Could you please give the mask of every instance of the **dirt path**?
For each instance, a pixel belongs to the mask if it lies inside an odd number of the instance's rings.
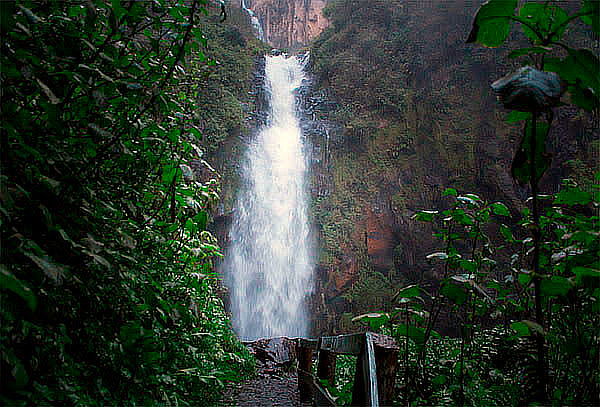
[[[256,376],[228,388],[223,402],[224,406],[235,407],[310,407],[311,403],[300,403],[297,380],[295,353],[295,342],[287,338],[270,338],[247,343],[250,352],[255,355],[257,362],[257,371]]]
[[[286,372],[281,369],[274,369],[258,368],[256,377],[243,382],[229,388],[226,394],[225,403],[226,406],[249,407],[310,407],[311,403],[300,403],[299,398],[296,371]]]

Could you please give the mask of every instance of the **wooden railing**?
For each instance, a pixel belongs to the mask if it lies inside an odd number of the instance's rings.
[[[300,398],[303,402],[313,400],[317,406],[336,406],[335,402],[320,381],[327,380],[329,384],[333,386],[335,382],[336,355],[356,355],[357,359],[352,398],[352,406],[376,407],[390,405],[394,395],[394,388],[398,357],[398,348],[393,338],[383,335],[367,332],[367,333],[322,337],[318,340],[299,338],[297,342],[298,372],[298,382]],[[316,376],[312,373],[314,351],[318,352]]]

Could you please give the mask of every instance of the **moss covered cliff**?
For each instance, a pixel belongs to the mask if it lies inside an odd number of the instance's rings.
[[[507,49],[481,49],[465,43],[477,5],[467,1],[445,2],[412,2],[397,0],[335,0],[324,11],[331,24],[311,46],[314,83],[309,110],[330,127],[330,131],[316,132],[313,138],[317,154],[314,167],[314,213],[320,240],[319,273],[320,295],[315,304],[318,315],[317,330],[349,329],[348,315],[381,308],[393,292],[392,288],[419,279],[426,270],[425,256],[432,248],[430,232],[411,218],[416,210],[440,206],[441,191],[448,187],[477,192],[489,199],[506,201],[512,208],[519,208],[526,193],[510,178],[510,163],[519,127],[506,124],[488,85],[516,66],[506,63]],[[569,121],[571,128],[559,129],[551,135],[551,149],[559,162],[579,157],[571,166],[581,172],[595,165],[595,159],[586,146],[598,139],[590,117],[578,116]],[[543,182],[545,191],[554,191],[566,169],[553,167]],[[560,114],[572,116],[574,111],[563,107]],[[571,33],[576,41],[586,40],[577,32]]]

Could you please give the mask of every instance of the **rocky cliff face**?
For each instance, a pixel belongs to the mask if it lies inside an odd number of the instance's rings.
[[[368,0],[336,1],[329,6],[329,22],[321,14],[326,0],[245,0],[261,21],[266,40],[274,47],[293,48],[308,43],[330,23],[329,28],[314,40],[310,51],[313,83],[300,88],[303,131],[312,146],[311,213],[318,238],[319,255],[316,273],[316,294],[311,303],[315,335],[347,332],[357,327],[350,318],[364,312],[387,310],[397,288],[422,279],[433,282],[434,272],[424,257],[439,248],[440,242],[433,240],[431,227],[412,218],[417,210],[445,208],[449,202],[440,196],[446,187],[453,187],[462,192],[474,192],[489,200],[502,200],[515,210],[522,207],[528,191],[517,186],[510,176],[510,162],[521,132],[520,125],[508,125],[489,87],[491,82],[518,66],[506,58],[508,48],[488,49],[464,44],[478,3],[464,0],[453,2],[408,2],[404,0]],[[551,133],[553,164],[543,182],[543,191],[555,191],[560,178],[566,174],[584,170],[597,161],[599,133],[588,116],[566,107],[558,112],[562,125]],[[256,100],[250,104],[246,123],[253,129],[264,120],[264,97],[261,93],[261,67],[258,63],[251,93]],[[235,185],[224,163],[224,204],[221,230],[226,230],[227,214],[233,209]],[[223,163],[236,162],[230,158],[237,139],[232,135],[226,139],[234,146],[225,146]]]
[[[322,11],[328,0],[253,0],[247,2],[249,7],[257,16],[263,28],[265,39],[268,43],[277,48],[295,49],[306,45],[320,34],[328,25],[328,20],[323,16]]]
[[[516,185],[510,175],[511,158],[522,131],[519,125],[509,125],[489,88],[491,82],[518,67],[507,56],[509,48],[485,49],[464,43],[478,5],[468,1],[444,2],[410,2],[403,0],[351,0],[331,3],[329,13],[331,26],[311,46],[311,63],[314,85],[303,95],[307,135],[313,146],[313,214],[319,239],[318,284],[314,307],[316,332],[346,332],[359,327],[351,322],[351,317],[370,311],[389,311],[392,296],[398,288],[419,281],[435,286],[435,267],[426,262],[426,255],[441,248],[442,242],[433,239],[431,227],[414,219],[415,212],[422,209],[445,209],[449,203],[441,194],[448,187],[481,195],[486,200],[504,202],[515,211],[523,207],[529,191]],[[591,168],[597,161],[587,151],[598,145],[599,135],[589,115],[577,114],[577,108],[562,107],[559,114],[569,116],[562,128],[553,129],[549,148],[554,156],[553,165],[542,181],[542,191],[556,191],[560,178],[568,174],[566,162],[570,160],[581,168]]]

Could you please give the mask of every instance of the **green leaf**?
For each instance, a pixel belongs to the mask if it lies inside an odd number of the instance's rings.
[[[555,72],[565,81],[572,85],[580,83],[583,88],[591,88],[596,95],[600,94],[600,61],[589,49],[573,49],[569,48],[567,57],[563,59],[553,58],[549,58],[544,65],[545,71]]]
[[[510,112],[506,119],[507,122],[511,123],[515,123],[524,120],[530,119],[533,115],[529,112],[523,112],[517,111],[515,110]]]
[[[445,260],[448,258],[448,254],[444,252],[435,252],[437,253],[433,253],[426,256],[427,259],[436,259]]]
[[[510,213],[506,205],[502,203],[498,202],[490,205],[492,210],[494,214],[504,216],[510,216]]]
[[[592,268],[579,266],[578,267],[574,267],[571,271],[575,274],[576,278],[576,284],[581,285],[593,287],[593,286],[598,284],[598,280],[596,280],[600,278],[600,270]]]
[[[206,230],[207,220],[208,222],[208,216],[207,212],[203,211],[200,212],[194,216],[194,220],[197,224],[199,230],[201,231]]]
[[[570,95],[570,99],[571,103],[583,109],[591,112],[600,107],[600,99],[599,95],[595,94],[590,88],[586,88],[581,85],[581,82],[576,84],[567,86],[567,90]]]
[[[420,287],[418,285],[414,284],[403,288],[395,295],[395,298],[409,298],[418,297],[421,293]]]
[[[112,5],[112,10],[115,15],[117,19],[119,19],[128,12],[127,11],[126,9],[122,7],[121,2],[121,0],[113,0],[111,1]]]
[[[528,326],[528,325],[521,321],[517,322],[511,323],[510,327],[516,332],[516,336],[519,337],[530,336],[531,334],[530,330]]]
[[[535,333],[542,334],[543,336],[544,332],[543,327],[539,324],[533,321],[527,320],[523,320],[522,322],[529,328],[530,332]]]
[[[176,129],[172,129],[167,135],[168,138],[171,142],[176,143],[179,141],[180,133],[181,133],[180,129],[174,128]]]
[[[14,16],[16,2],[10,1],[0,1],[0,32],[5,33],[9,32],[15,25],[16,23]]]
[[[533,278],[532,274],[523,272],[524,273],[519,273],[518,278],[519,283],[523,286],[526,287],[530,284]]]
[[[357,322],[364,321],[368,322],[369,326],[372,330],[376,331],[388,322],[390,318],[389,314],[385,313],[367,313],[353,318],[351,322]]]
[[[500,232],[503,236],[507,242],[514,242],[515,240],[514,236],[511,229],[507,225],[503,224],[501,225],[500,226]]]
[[[582,16],[581,20],[585,23],[592,26],[593,31],[597,34],[600,34],[600,1],[596,0],[583,0],[583,7],[581,11],[584,13],[589,13],[589,15]]]
[[[476,271],[477,267],[477,265],[475,261],[473,260],[466,260],[462,259],[464,260],[460,260],[459,264],[461,268],[469,272],[469,273],[473,273]]]
[[[399,324],[396,329],[396,336],[402,337],[406,337],[414,341],[419,348],[423,346],[425,342],[425,330],[422,328],[410,325],[404,324]]]
[[[539,180],[545,172],[550,166],[550,161],[546,152],[546,140],[550,127],[548,123],[538,119],[536,122],[536,132],[533,131],[533,119],[528,119],[525,126],[524,135],[521,140],[519,147],[513,159],[511,170],[512,176],[522,185],[526,184],[530,181],[531,167],[533,164],[535,168],[535,183]],[[531,153],[533,143],[535,143],[535,156],[532,163]]]
[[[592,194],[586,191],[581,190],[577,188],[569,187],[563,189],[556,195],[556,199],[554,201],[555,204],[562,204],[571,206],[576,205],[586,205],[592,202]]]
[[[417,220],[420,221],[427,222],[431,222],[434,218],[437,213],[438,215],[438,211],[429,211],[423,210],[425,211],[420,211],[415,214],[412,218]]]
[[[166,165],[163,169],[162,177],[162,181],[164,185],[169,185],[172,183],[177,171],[176,167],[172,165]]]
[[[543,295],[552,297],[563,296],[567,295],[567,294],[573,286],[573,283],[568,279],[564,277],[558,276],[553,276],[550,278],[546,278],[542,279],[540,286],[541,292]]]
[[[529,24],[520,24],[523,31],[528,38],[535,43],[540,43],[547,40],[554,41],[559,41],[567,26],[565,23],[568,19],[568,14],[560,7],[553,5],[534,3],[528,2],[521,7],[519,16]],[[531,28],[529,26],[533,27],[535,31]]]
[[[432,383],[438,385],[442,385],[446,383],[447,381],[447,376],[443,375],[438,375],[432,379]]]
[[[2,355],[4,360],[5,359],[12,368],[11,373],[15,380],[15,386],[17,389],[21,389],[25,387],[29,381],[29,378],[26,370],[23,364],[19,358],[14,354],[13,350],[9,348],[8,350],[3,350]]]
[[[458,194],[457,190],[453,188],[448,188],[443,192],[442,196],[455,196],[455,198]]]
[[[18,279],[7,269],[2,265],[0,265],[0,289],[7,290],[12,292],[17,295],[24,300],[27,305],[31,310],[31,311],[35,311],[37,307],[37,297],[29,287],[24,283]]]
[[[510,32],[511,22],[510,18],[513,14],[518,2],[517,0],[490,0],[482,5],[478,11],[475,18],[472,29],[466,42],[471,43],[475,42],[487,47],[499,47],[506,39]]]
[[[467,297],[467,293],[465,289],[460,285],[454,284],[446,280],[441,286],[440,293],[456,304],[461,305],[466,301]]]
[[[479,201],[470,196],[465,195],[463,196],[459,196],[456,198],[459,202],[474,206],[478,206],[480,199]]]

